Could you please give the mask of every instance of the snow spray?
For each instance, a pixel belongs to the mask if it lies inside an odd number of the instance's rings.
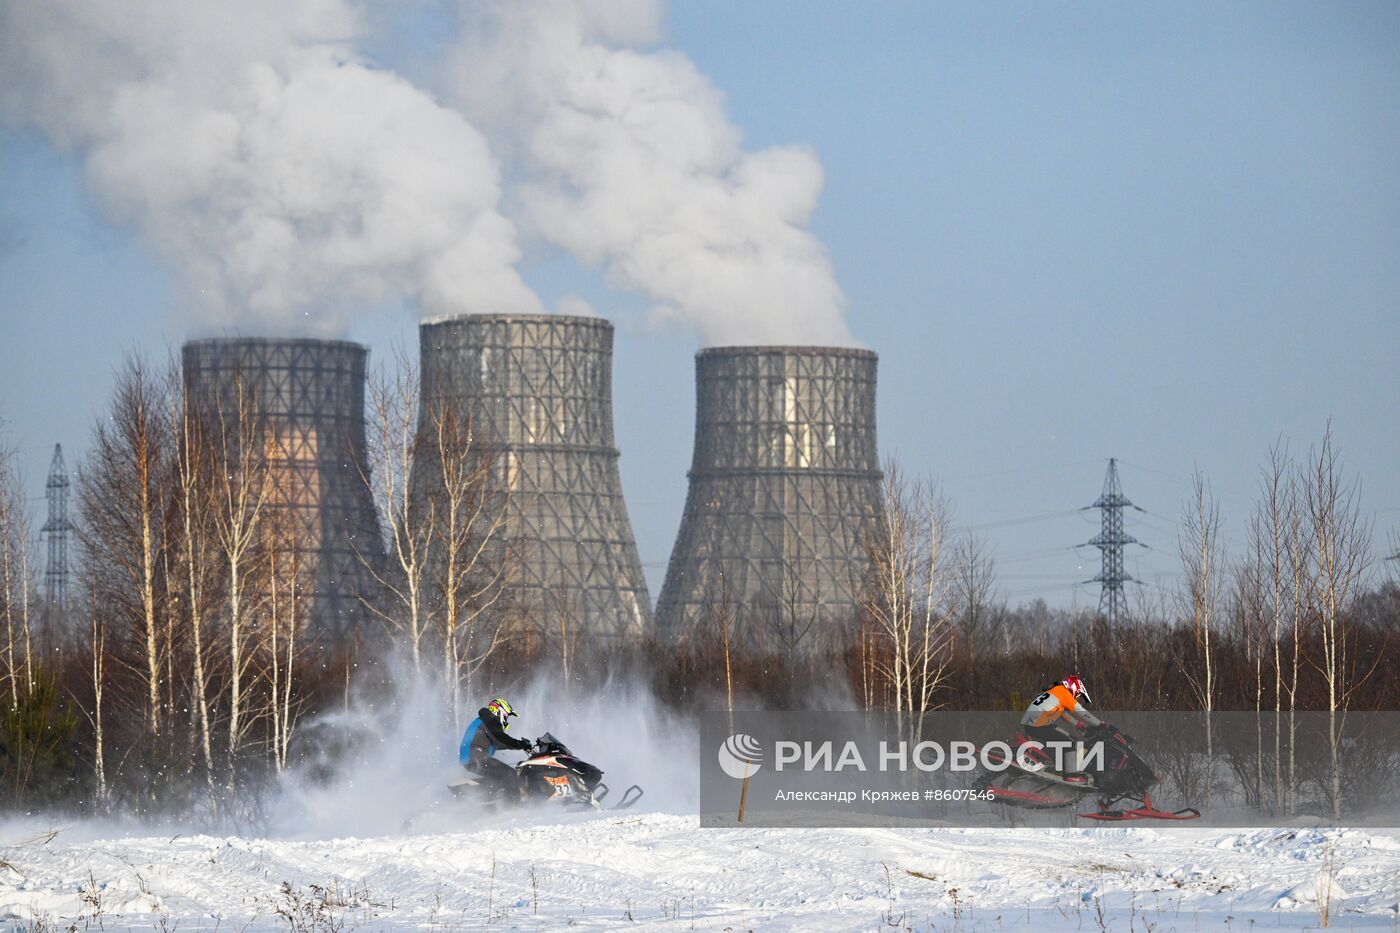
[[[550,732],[580,757],[605,771],[604,779],[616,792],[635,782],[646,790],[641,808],[678,813],[698,813],[697,732],[695,726],[663,708],[646,684],[635,680],[610,682],[588,692],[564,691],[547,675],[533,676],[521,689],[486,691],[464,699],[455,717],[446,705],[447,692],[437,671],[414,670],[405,660],[392,661],[394,687],[387,696],[355,692],[346,708],[328,711],[302,727],[304,736],[319,752],[284,775],[271,811],[271,833],[306,838],[392,834],[419,830],[470,829],[491,821],[552,820],[560,808],[537,804],[506,812],[493,812],[450,798],[446,786],[463,774],[457,757],[462,731],[494,696],[504,695],[519,713],[510,732],[531,740]],[[522,756],[518,751],[500,751],[497,757],[513,766]],[[427,812],[432,819],[415,820]]]

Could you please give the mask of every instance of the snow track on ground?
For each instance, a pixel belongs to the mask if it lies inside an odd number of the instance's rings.
[[[416,928],[448,931],[521,929],[844,930],[1203,929],[1318,926],[1318,898],[1331,886],[1334,927],[1392,929],[1400,925],[1400,833],[1353,830],[1278,829],[1237,831],[1124,827],[1053,830],[935,829],[824,829],[700,830],[696,817],[649,813],[487,826],[460,832],[307,841],[198,835],[72,839],[63,831],[51,843],[6,844],[0,851],[0,914],[12,928],[145,929],[253,931]]]

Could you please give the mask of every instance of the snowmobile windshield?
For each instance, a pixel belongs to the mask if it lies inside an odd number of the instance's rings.
[[[539,744],[547,749],[554,754],[572,755],[572,752],[560,741],[550,733],[545,733],[538,741]]]

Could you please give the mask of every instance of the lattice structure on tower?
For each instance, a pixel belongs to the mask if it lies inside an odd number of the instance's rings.
[[[1102,562],[1100,574],[1085,582],[1101,584],[1099,612],[1110,625],[1115,625],[1126,615],[1127,605],[1124,584],[1135,581],[1124,569],[1124,549],[1127,545],[1141,543],[1124,531],[1123,511],[1126,507],[1141,510],[1125,497],[1122,491],[1115,459],[1110,458],[1101,497],[1085,509],[1097,509],[1101,511],[1101,532],[1086,543],[1102,551]]]
[[[697,412],[689,494],[657,609],[659,631],[677,640],[689,636],[726,600],[742,608],[750,636],[770,617],[790,617],[812,625],[812,636],[799,650],[819,649],[831,627],[849,622],[860,610],[860,589],[870,569],[868,543],[881,517],[882,489],[876,441],[876,354],[865,350],[811,347],[735,347],[707,349],[697,354]]]
[[[451,411],[471,428],[471,449],[492,459],[492,484],[506,518],[500,535],[506,543],[506,589],[500,606],[555,632],[563,620],[580,634],[601,639],[647,637],[653,629],[650,602],[622,491],[614,433],[611,395],[613,326],[601,318],[558,315],[465,315],[426,321],[420,328],[423,396],[419,422],[425,436],[432,436],[431,411]],[[436,486],[428,477],[434,462],[431,448],[415,462],[413,489],[420,506]]]
[[[312,580],[308,632],[323,647],[342,642],[373,618],[364,603],[380,596],[376,575],[383,572],[383,545],[375,505],[363,477],[368,476],[364,413],[367,349],[357,343],[311,339],[221,338],[186,342],[182,353],[188,403],[216,438],[220,419],[227,427],[222,436],[235,438],[240,386],[250,403],[269,484],[264,515],[268,527],[286,532],[305,575]]]
[[[47,520],[41,531],[47,541],[47,555],[44,578],[45,582],[44,598],[46,615],[52,625],[59,623],[67,613],[70,586],[69,535],[75,529],[68,517],[68,497],[70,482],[66,468],[61,446],[56,443],[46,484]]]

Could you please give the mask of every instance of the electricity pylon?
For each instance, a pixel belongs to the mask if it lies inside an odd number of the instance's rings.
[[[47,521],[41,530],[47,540],[48,550],[45,571],[45,608],[50,620],[61,619],[67,610],[70,573],[68,554],[69,532],[73,530],[67,511],[69,482],[61,447],[56,444],[46,485]]]
[[[1141,543],[1124,531],[1123,512],[1124,507],[1143,511],[1124,496],[1119,480],[1115,458],[1110,458],[1102,493],[1096,501],[1085,509],[1099,509],[1101,513],[1101,532],[1086,543],[1101,550],[1102,562],[1100,574],[1085,583],[1101,583],[1099,612],[1110,625],[1116,625],[1126,610],[1124,583],[1136,582],[1124,569],[1123,550],[1126,545]]]

